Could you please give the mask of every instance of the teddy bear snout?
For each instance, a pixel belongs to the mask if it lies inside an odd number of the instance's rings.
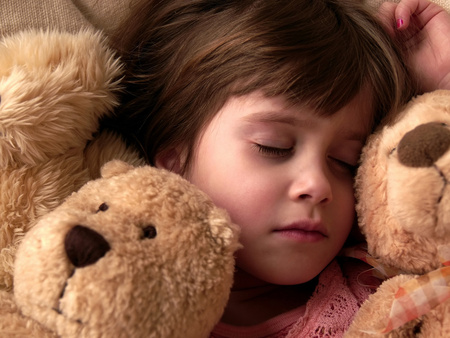
[[[418,126],[404,135],[397,148],[399,161],[404,165],[410,167],[430,167],[442,156],[446,153],[450,146],[450,131],[446,124],[434,122],[423,124]]]
[[[66,235],[64,245],[67,256],[73,265],[78,268],[94,264],[110,250],[110,245],[101,234],[87,227],[80,225],[75,225]]]

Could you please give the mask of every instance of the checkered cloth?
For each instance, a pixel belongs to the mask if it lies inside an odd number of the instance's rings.
[[[450,267],[446,266],[438,269],[410,280],[399,287],[392,305],[388,324],[382,333],[387,333],[395,329],[400,327],[406,323],[419,317],[427,313],[450,298]]]
[[[443,266],[424,275],[417,276],[400,286],[395,295],[386,327],[380,333],[387,333],[402,326],[406,323],[419,317],[427,313],[440,304],[450,299],[450,245],[440,245],[438,249],[439,258]],[[360,259],[374,267],[368,271],[374,277],[387,279],[403,272],[401,270],[385,267],[374,258],[370,256],[364,246],[359,246],[345,249],[340,253],[344,256]]]

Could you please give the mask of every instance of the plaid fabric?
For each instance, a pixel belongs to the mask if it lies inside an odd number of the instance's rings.
[[[439,259],[443,266],[424,275],[416,277],[401,285],[395,295],[386,327],[380,333],[387,333],[402,326],[406,323],[419,317],[427,313],[437,306],[450,298],[450,245],[440,245],[438,248]],[[366,247],[362,245],[344,249],[341,253],[343,256],[356,258],[364,261],[374,267],[367,272],[375,277],[386,279],[405,272],[389,267],[384,266],[380,263],[368,253]]]
[[[419,317],[425,314],[437,306],[450,298],[450,267],[446,266],[438,269],[410,280],[399,287],[392,305],[388,324],[382,333],[387,333],[395,329],[400,327],[406,323]]]

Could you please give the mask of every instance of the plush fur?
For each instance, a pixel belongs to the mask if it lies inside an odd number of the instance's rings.
[[[346,337],[382,337],[381,330],[386,326],[393,299],[400,286],[407,281],[441,267],[438,248],[450,244],[450,91],[437,91],[423,95],[412,100],[393,125],[385,127],[370,138],[363,152],[362,163],[357,175],[356,184],[358,202],[357,207],[360,227],[367,240],[369,253],[384,265],[396,268],[404,272],[400,275],[385,281],[376,292],[364,303]],[[419,318],[409,322],[386,335],[390,337],[450,337],[450,302],[446,301]]]
[[[9,292],[0,293],[0,332],[6,336],[14,332],[25,332],[24,336],[36,335],[70,337],[206,337],[220,318],[227,302],[234,272],[234,253],[238,248],[238,227],[231,223],[225,211],[214,206],[207,196],[178,175],[148,166],[134,168],[120,161],[113,161],[105,165],[102,178],[89,182],[53,211],[41,218],[37,225],[27,233],[18,250],[16,261],[14,300]]]
[[[0,289],[11,290],[14,258],[17,247],[25,233],[34,226],[39,217],[46,214],[60,204],[69,194],[78,189],[89,180],[98,176],[101,165],[115,157],[136,164],[142,163],[136,152],[129,150],[118,136],[105,132],[97,136],[100,118],[110,114],[117,102],[122,66],[99,33],[85,31],[75,34],[50,31],[26,31],[12,36],[5,37],[0,42],[0,244]]]

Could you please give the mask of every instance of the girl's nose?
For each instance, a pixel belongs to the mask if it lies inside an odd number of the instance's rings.
[[[313,204],[323,204],[331,202],[333,198],[331,184],[324,171],[319,169],[310,168],[310,169],[300,171],[296,176],[290,187],[289,194],[290,199],[295,200],[303,200]]]

